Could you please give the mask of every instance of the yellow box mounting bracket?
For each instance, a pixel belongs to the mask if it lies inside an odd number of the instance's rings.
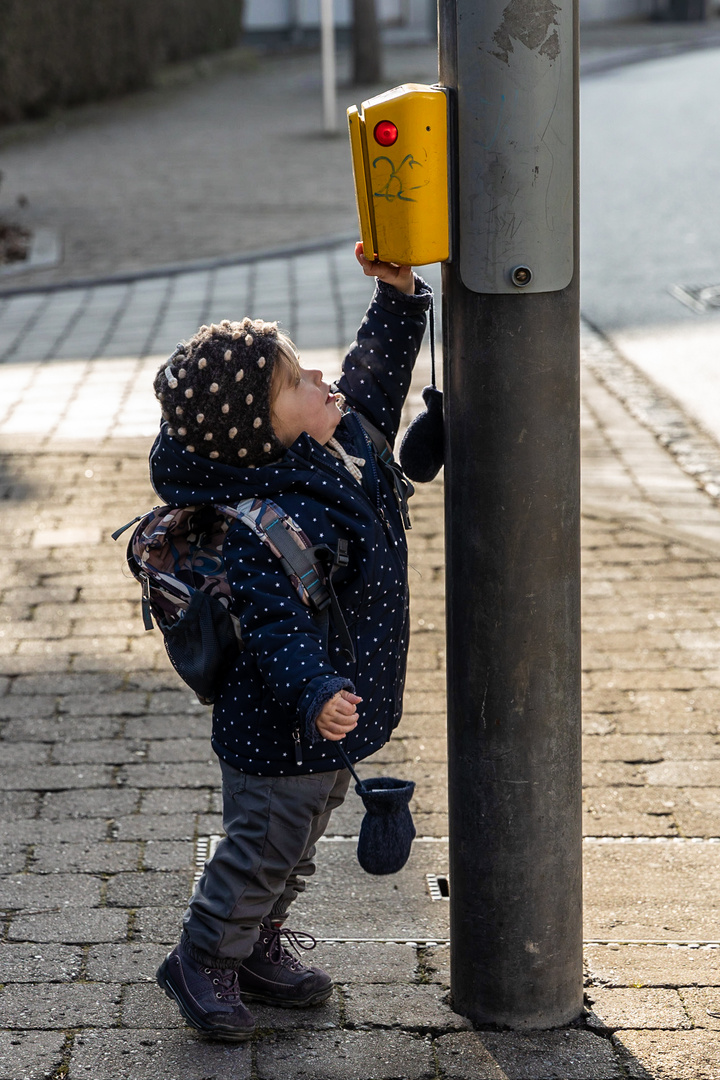
[[[353,106],[347,111],[360,233],[367,257],[400,264],[422,265],[449,259],[448,157],[447,136],[447,99],[444,89],[418,84],[405,84],[362,103],[360,110]]]

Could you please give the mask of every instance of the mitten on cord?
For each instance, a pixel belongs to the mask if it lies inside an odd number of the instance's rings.
[[[365,871],[374,875],[390,874],[399,871],[407,861],[416,832],[408,804],[414,791],[414,782],[379,776],[356,785],[356,792],[362,799],[367,812],[361,824],[357,852],[358,862]]]
[[[444,443],[443,398],[442,392],[434,384],[423,388],[422,395],[427,409],[412,420],[402,441],[399,452],[399,458],[402,469],[410,480],[422,483],[432,481],[444,463]]]

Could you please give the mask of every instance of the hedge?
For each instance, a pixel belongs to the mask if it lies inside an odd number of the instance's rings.
[[[45,115],[54,108],[102,99],[149,85],[158,65],[187,59],[233,46],[240,38],[243,0],[0,0],[0,124]]]

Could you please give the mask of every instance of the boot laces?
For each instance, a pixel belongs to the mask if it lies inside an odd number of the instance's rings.
[[[294,970],[301,970],[304,966],[298,957],[289,951],[288,945],[298,953],[300,949],[307,951],[315,948],[317,943],[315,938],[307,932],[290,930],[282,927],[268,926],[263,929],[263,938],[266,956],[271,963],[288,967]],[[280,939],[286,938],[287,945]]]
[[[238,985],[238,975],[236,970],[232,969],[217,969],[205,968],[204,972],[212,981],[216,998],[226,1003],[234,1005],[239,1003],[240,999],[240,993]]]

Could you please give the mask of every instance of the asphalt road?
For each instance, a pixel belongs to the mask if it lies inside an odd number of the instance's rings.
[[[714,98],[720,75],[720,48],[630,66],[582,80],[582,312],[658,384],[667,390],[716,437],[720,439],[720,306],[696,312],[671,293],[674,286],[688,289],[690,301],[700,286],[720,285],[720,216],[717,205],[720,188],[720,118]]]

